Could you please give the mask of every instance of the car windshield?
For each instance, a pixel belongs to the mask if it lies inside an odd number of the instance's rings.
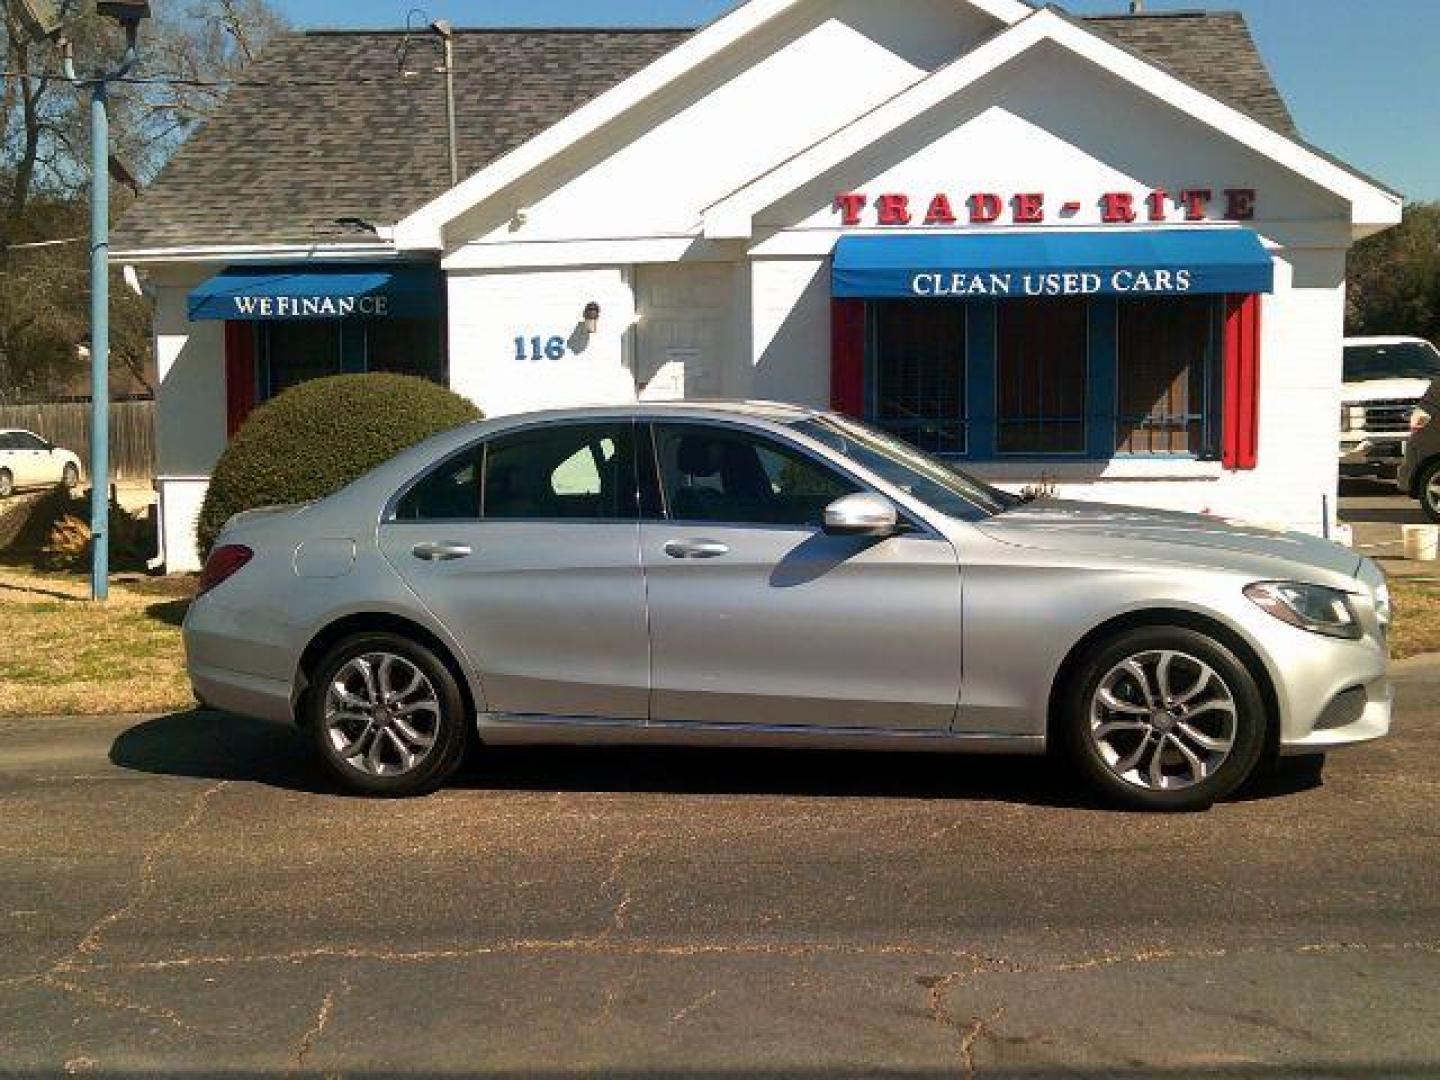
[[[995,516],[1024,501],[955,469],[943,461],[891,435],[849,419],[831,415],[801,421],[793,425],[796,429],[879,476],[940,513],[964,520],[973,520]]]
[[[1345,348],[1344,380],[1351,383],[1397,378],[1432,378],[1440,376],[1440,353],[1428,342],[1415,341],[1381,345],[1354,345]]]

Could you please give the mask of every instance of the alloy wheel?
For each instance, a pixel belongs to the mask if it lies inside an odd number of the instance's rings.
[[[1440,470],[1434,470],[1424,487],[1423,496],[1427,508],[1433,516],[1440,518]]]
[[[1235,698],[1223,679],[1209,664],[1185,652],[1165,650],[1137,653],[1116,664],[1099,682],[1091,703],[1088,730],[1093,746],[1109,770],[1126,783],[1146,791],[1177,791],[1200,784],[1213,777],[1230,757],[1237,740],[1238,717]]]
[[[371,776],[392,778],[411,773],[431,755],[438,742],[441,720],[440,698],[430,678],[412,661],[394,653],[372,652],[351,659],[338,669],[327,688],[324,719],[328,741],[336,756],[354,769]]]

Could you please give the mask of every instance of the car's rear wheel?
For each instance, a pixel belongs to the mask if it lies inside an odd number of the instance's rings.
[[[1440,458],[1425,466],[1416,485],[1417,498],[1425,515],[1433,522],[1440,522]]]
[[[469,735],[463,696],[451,670],[429,648],[388,632],[351,637],[334,646],[319,664],[308,700],[308,727],[327,770],[347,788],[370,796],[403,797],[427,793],[439,789],[460,765]]]
[[[79,471],[77,467],[74,463],[67,463],[64,467],[62,477],[62,484],[67,491],[73,491],[79,484]]]
[[[1204,809],[1233,792],[1252,774],[1264,754],[1267,718],[1264,703],[1254,677],[1228,647],[1205,634],[1179,627],[1146,627],[1122,633],[1096,646],[1079,662],[1062,697],[1061,730],[1074,761],[1091,784],[1110,800],[1141,809],[1173,811]]]
[[[0,498],[7,498],[14,492],[14,483],[13,474],[7,469],[0,469]]]

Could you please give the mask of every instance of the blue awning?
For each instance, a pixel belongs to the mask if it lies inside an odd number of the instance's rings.
[[[188,301],[189,318],[193,321],[214,320],[249,320],[260,321],[359,318],[438,318],[443,310],[444,282],[437,265],[375,264],[306,265],[302,266],[253,266],[229,268],[192,291]]]
[[[1239,228],[1197,228],[1189,229],[955,235],[914,233],[842,237],[834,252],[833,295],[838,298],[957,298],[1127,295],[1254,294],[1274,291],[1274,263],[1255,232]]]

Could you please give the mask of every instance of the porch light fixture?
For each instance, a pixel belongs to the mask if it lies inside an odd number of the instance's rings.
[[[583,310],[583,320],[587,333],[592,335],[598,332],[602,309],[598,302],[590,301]]]

